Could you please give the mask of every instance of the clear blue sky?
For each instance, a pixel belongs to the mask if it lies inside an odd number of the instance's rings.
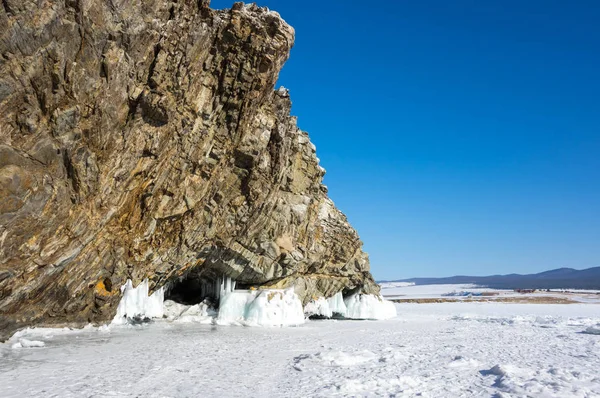
[[[600,1],[534,1],[528,0],[472,1],[304,1],[262,0],[257,3],[277,11],[296,29],[296,43],[279,83],[289,88],[300,129],[308,131],[327,174],[325,180],[332,198],[360,234],[370,258],[375,279],[465,274],[528,273],[566,266],[577,268],[600,266]],[[231,7],[232,1],[212,1],[213,8]]]

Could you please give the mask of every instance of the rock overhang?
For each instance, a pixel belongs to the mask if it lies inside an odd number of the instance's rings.
[[[274,89],[278,74],[293,44],[294,30],[274,12],[252,5],[235,4],[231,10],[215,11],[208,8],[208,2],[157,0],[111,6],[104,0],[36,6],[34,2],[7,0],[11,12],[1,11],[0,69],[0,197],[0,329],[7,330],[40,323],[78,325],[112,319],[120,297],[119,287],[131,278],[136,285],[148,278],[150,293],[191,272],[223,273],[245,283],[275,288],[294,287],[305,303],[313,296],[329,297],[342,290],[356,289],[369,293],[378,293],[359,236],[327,196],[322,180],[324,172],[307,134],[297,127],[288,90]]]

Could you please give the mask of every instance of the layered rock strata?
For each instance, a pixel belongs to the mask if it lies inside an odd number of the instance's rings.
[[[120,0],[3,0],[0,12],[0,338],[29,324],[72,325],[107,322],[114,317],[121,293],[119,288],[130,278],[136,285],[147,277],[151,292],[187,276],[208,281],[224,275],[248,286],[278,288],[293,287],[305,303],[316,297],[330,297],[339,291],[378,294],[378,289],[369,272],[369,263],[358,235],[329,198],[322,180],[324,173],[307,134],[299,129],[290,113],[291,102],[287,90],[274,88],[280,70],[287,59],[294,40],[294,30],[274,12],[251,5],[234,4],[231,10],[213,11],[206,0]]]

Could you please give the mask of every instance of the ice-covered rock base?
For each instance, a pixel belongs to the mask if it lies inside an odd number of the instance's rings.
[[[366,319],[381,320],[393,318],[397,316],[396,308],[393,303],[384,299],[380,296],[361,294],[355,294],[343,300],[347,308],[346,317],[352,319]]]
[[[122,324],[133,321],[136,322],[148,320],[152,318],[162,318],[164,310],[164,288],[162,287],[155,291],[152,295],[148,295],[149,290],[148,283],[147,279],[134,288],[131,280],[127,280],[126,284],[120,287],[123,295],[118,307],[117,312],[113,321],[114,324]]]
[[[304,312],[307,317],[319,317],[330,318],[334,316],[345,317],[346,315],[347,309],[344,303],[344,299],[340,291],[333,296],[327,299],[321,297],[308,303],[304,308]]]
[[[339,292],[329,299],[319,298],[308,303],[305,307],[304,311],[306,316],[311,317],[317,317],[330,318],[335,315],[348,319],[365,319],[380,320],[393,318],[397,315],[395,305],[379,296],[360,294],[355,294],[344,299],[341,292]]]
[[[165,318],[169,321],[181,323],[191,322],[261,326],[281,326],[298,325],[304,323],[306,317],[317,317],[330,318],[336,316],[349,319],[369,319],[378,320],[396,317],[396,309],[393,304],[379,296],[360,294],[355,294],[344,299],[341,292],[327,299],[321,297],[310,302],[303,308],[299,298],[293,289],[235,290],[235,281],[225,277],[219,280],[219,311],[215,309],[209,300],[193,305],[184,305],[171,300],[164,300],[164,288],[157,289],[152,295],[148,295],[148,283],[147,279],[135,288],[130,280],[121,288],[123,295],[112,324],[137,323],[147,321],[153,318]]]
[[[236,324],[254,326],[289,326],[302,324],[305,320],[301,301],[292,288],[283,290],[275,289],[267,289],[265,290],[236,290],[226,293],[222,296],[217,321],[218,324]]]

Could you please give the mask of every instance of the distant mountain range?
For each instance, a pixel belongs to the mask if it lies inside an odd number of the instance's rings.
[[[416,278],[391,281],[380,281],[383,282],[412,282],[418,285],[443,284],[474,284],[497,289],[596,289],[600,290],[600,267],[587,268],[589,269],[579,270],[568,268],[561,268],[534,274],[517,274],[482,276],[456,276],[440,278]]]

